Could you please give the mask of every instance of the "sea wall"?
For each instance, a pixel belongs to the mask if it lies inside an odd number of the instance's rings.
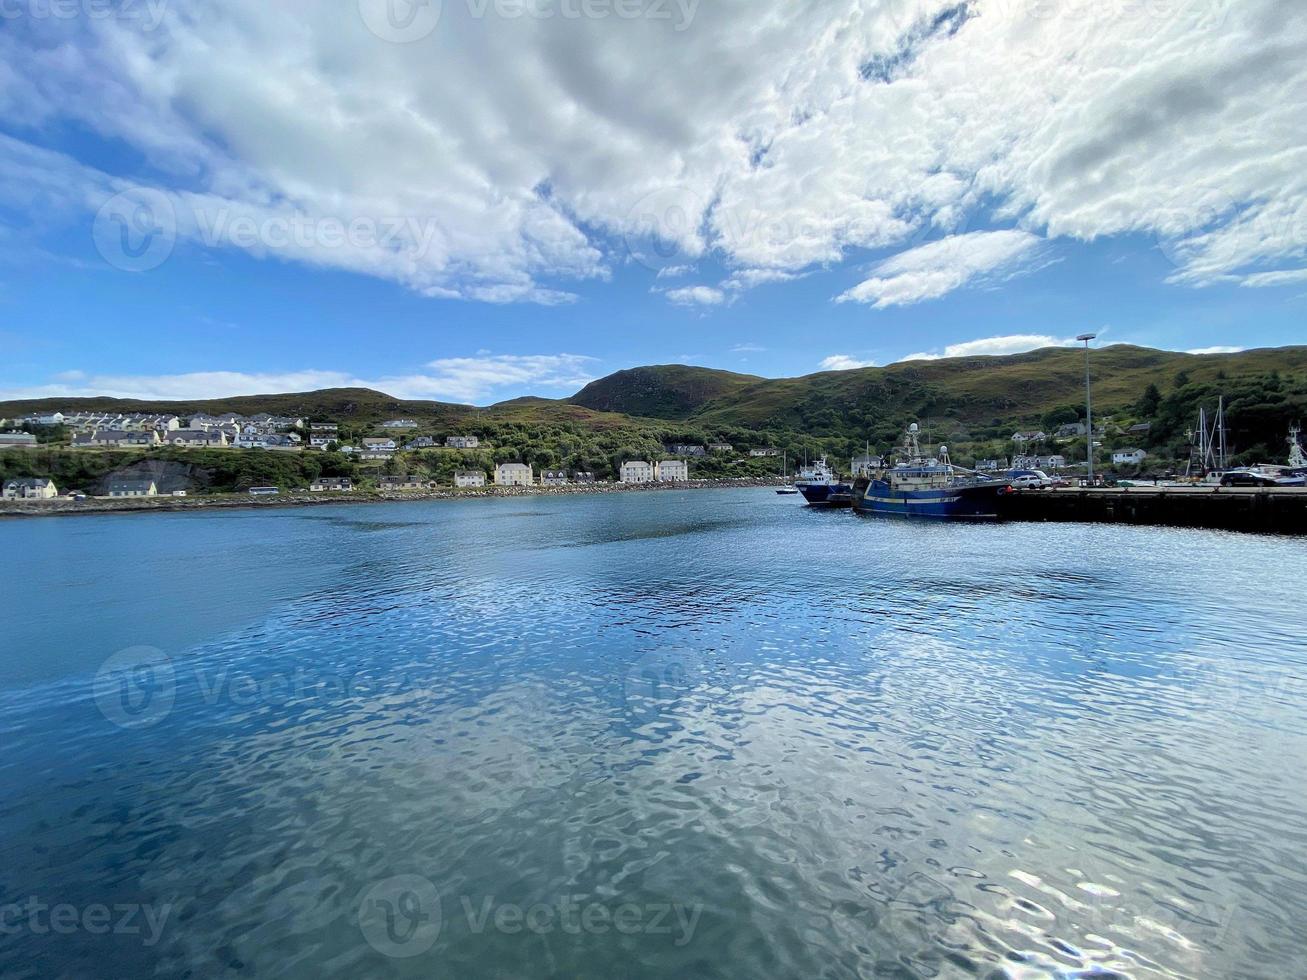
[[[1293,488],[1266,489],[1187,487],[1136,487],[1105,489],[1021,490],[1003,497],[1002,516],[1008,520],[1037,521],[1104,522],[1298,534],[1307,533],[1307,489]]]
[[[339,493],[313,493],[306,491],[286,491],[277,495],[253,497],[247,494],[220,494],[179,497],[166,496],[123,498],[90,497],[80,502],[67,497],[40,501],[0,500],[0,517],[33,517],[125,512],[163,512],[226,509],[238,509],[432,500],[454,500],[609,493],[658,492],[693,489],[782,486],[781,479],[745,479],[641,484],[600,483],[590,485],[503,487],[457,490],[451,488],[427,491],[379,491],[361,490]]]

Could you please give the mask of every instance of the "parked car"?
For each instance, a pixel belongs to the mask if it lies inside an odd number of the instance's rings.
[[[1054,480],[1041,470],[1014,470],[1008,472],[1007,477],[1012,487],[1016,489],[1039,488],[1046,488],[1054,485]]]
[[[1275,487],[1281,485],[1274,479],[1250,472],[1236,471],[1223,473],[1219,484],[1224,487]]]

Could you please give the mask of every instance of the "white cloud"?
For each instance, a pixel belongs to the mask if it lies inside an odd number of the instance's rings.
[[[690,274],[694,271],[694,267],[689,265],[674,265],[661,268],[657,271],[656,278],[660,279],[669,278],[677,278],[686,276]]]
[[[725,294],[719,289],[700,285],[667,290],[665,294],[668,300],[678,305],[704,305],[708,306],[719,305],[725,302]]]
[[[426,366],[435,373],[421,381],[424,385],[462,401],[477,401],[502,388],[531,386],[535,389],[564,390],[571,394],[594,380],[592,370],[595,358],[571,354],[525,356],[497,355],[468,358],[447,358],[431,362]]]
[[[1187,350],[1186,353],[1194,355],[1225,354],[1243,352],[1246,348],[1238,346],[1212,346],[1209,347]]]
[[[803,278],[803,274],[776,269],[748,268],[735,271],[732,275],[722,282],[722,288],[732,290],[744,290],[751,289],[764,284],[788,282]]]
[[[1256,273],[1244,276],[1240,284],[1248,288],[1264,288],[1302,284],[1307,282],[1307,269],[1290,270]]]
[[[1020,353],[1043,348],[1076,346],[1077,342],[1073,337],[1060,338],[1049,335],[1020,334],[990,337],[948,345],[941,351],[915,353],[902,357],[899,361],[928,360],[974,356],[998,356]]]
[[[871,303],[877,308],[911,304],[939,297],[965,285],[987,281],[998,276],[1011,276],[1029,267],[1029,263],[1041,250],[1044,241],[1036,235],[1016,230],[976,232],[954,236],[919,246],[889,258],[876,266],[871,277],[837,297],[837,301]]]
[[[405,399],[424,399],[480,404],[504,389],[555,390],[570,394],[593,380],[590,368],[595,359],[571,354],[528,356],[505,355],[435,360],[426,365],[427,370],[409,375],[363,378],[344,372],[314,369],[277,373],[253,373],[229,371],[196,372],[170,375],[97,375],[74,371],[57,374],[53,383],[0,390],[0,400],[103,396],[150,400],[205,400],[243,395],[303,392],[329,388],[365,387]]]
[[[1307,7],[1283,0],[1210,0],[1200,3],[976,3],[936,0],[844,4],[789,0],[716,0],[672,17],[506,18],[449,2],[431,35],[406,45],[370,35],[353,3],[198,0],[166,7],[157,26],[127,18],[8,18],[0,35],[0,115],[21,138],[0,136],[0,204],[21,214],[45,244],[87,219],[113,193],[135,183],[160,187],[183,207],[183,242],[208,249],[244,248],[258,255],[387,278],[423,294],[491,302],[568,302],[577,280],[598,279],[657,244],[658,265],[684,265],[711,250],[740,269],[792,273],[841,261],[851,249],[907,248],[933,234],[960,237],[978,220],[1050,239],[1150,236],[1174,264],[1175,282],[1276,284],[1270,268],[1307,259],[1307,174],[1300,135],[1307,127]],[[236,243],[232,234],[205,236],[219,214],[265,223],[412,219],[385,243]],[[878,304],[938,295],[959,278],[938,267],[933,278],[913,269],[865,291]],[[79,145],[122,145],[108,174],[87,157],[50,152],[58,132],[93,133]],[[732,290],[751,281],[747,270],[727,280]]]
[[[751,343],[746,343],[732,347],[731,350],[734,353],[758,353],[767,351],[767,348]]]
[[[820,362],[820,370],[825,371],[843,371],[876,366],[876,362],[872,360],[861,360],[845,354],[839,354],[826,357]]]

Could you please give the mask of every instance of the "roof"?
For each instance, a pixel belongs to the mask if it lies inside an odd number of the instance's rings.
[[[151,487],[157,485],[153,479],[137,480],[112,480],[110,483],[110,491],[119,490],[147,490]]]
[[[5,482],[5,486],[11,486],[37,488],[45,487],[51,483],[50,479],[42,478],[15,478]]]

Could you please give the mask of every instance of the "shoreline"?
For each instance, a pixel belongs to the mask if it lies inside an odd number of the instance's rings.
[[[263,509],[329,505],[512,498],[711,489],[780,487],[788,484],[780,478],[753,478],[749,479],[692,481],[672,483],[575,485],[561,486],[501,487],[415,491],[374,491],[328,492],[290,491],[271,497],[253,497],[238,493],[207,496],[179,497],[166,496],[119,498],[90,498],[80,502],[65,498],[45,500],[0,500],[0,518],[27,518],[125,513],[159,513],[210,510]]]

